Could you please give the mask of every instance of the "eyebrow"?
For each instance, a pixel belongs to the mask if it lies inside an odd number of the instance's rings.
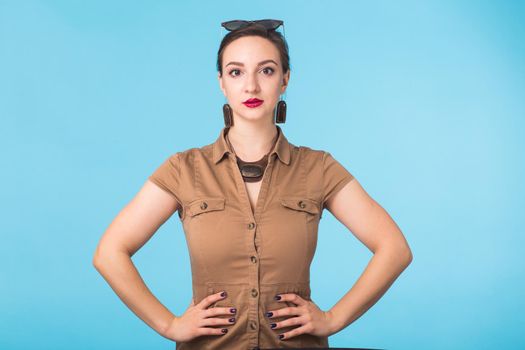
[[[260,66],[267,63],[274,63],[275,65],[279,65],[273,60],[270,59],[266,60],[259,62],[257,66]],[[243,66],[245,65],[241,62],[237,62],[233,61],[226,64],[225,68],[226,67],[229,65],[234,65]]]

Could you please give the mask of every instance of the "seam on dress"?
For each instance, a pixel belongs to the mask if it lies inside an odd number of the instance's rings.
[[[303,147],[301,153],[300,151],[297,157],[299,161],[298,165],[300,169],[300,174],[301,178],[300,181],[301,185],[299,189],[300,195],[302,197],[304,193],[308,194],[307,188],[307,179],[304,161],[304,153],[305,149]],[[311,215],[305,212],[301,212],[303,222],[304,232],[303,238],[304,238],[302,243],[304,251],[308,251],[308,244],[307,239],[310,237],[307,237],[308,229],[308,219],[307,215]],[[306,259],[303,259],[303,263],[300,269],[301,273],[297,274],[296,284],[298,281],[299,277],[302,273],[306,265]]]
[[[202,198],[201,183],[200,175],[199,170],[199,161],[197,156],[196,155],[197,150],[193,149],[191,153],[193,162],[194,178],[194,182],[195,194],[196,198]],[[204,271],[204,276],[206,276],[206,280],[210,281],[210,275],[208,269],[208,268],[204,259],[201,258],[205,256],[204,255],[203,253],[199,248],[198,253],[200,255]]]

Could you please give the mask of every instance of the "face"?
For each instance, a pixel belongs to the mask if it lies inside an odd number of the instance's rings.
[[[281,94],[285,92],[289,80],[290,70],[284,75],[278,49],[269,40],[256,36],[246,36],[235,40],[227,46],[223,53],[222,67],[223,73],[222,77],[218,76],[220,87],[233,111],[234,121],[238,118],[255,121],[267,120],[272,122],[274,114],[274,110]],[[256,98],[264,102],[256,107],[250,107],[242,103],[246,100]]]

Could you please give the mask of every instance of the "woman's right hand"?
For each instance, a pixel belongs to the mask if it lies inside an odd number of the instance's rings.
[[[166,331],[165,337],[177,342],[187,342],[197,337],[205,335],[224,335],[229,330],[223,327],[219,328],[208,327],[208,326],[227,325],[232,325],[235,321],[235,313],[238,311],[232,307],[219,307],[207,308],[212,304],[226,297],[226,291],[210,295],[205,298],[195,306],[193,298],[190,305],[181,317],[174,317]],[[220,315],[230,315],[230,318],[226,318],[214,317]],[[224,296],[220,295],[224,292]],[[233,322],[229,321],[233,318]]]

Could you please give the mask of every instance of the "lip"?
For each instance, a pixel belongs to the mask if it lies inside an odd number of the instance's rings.
[[[252,98],[243,102],[246,106],[250,108],[254,108],[259,106],[265,101],[256,98]]]

